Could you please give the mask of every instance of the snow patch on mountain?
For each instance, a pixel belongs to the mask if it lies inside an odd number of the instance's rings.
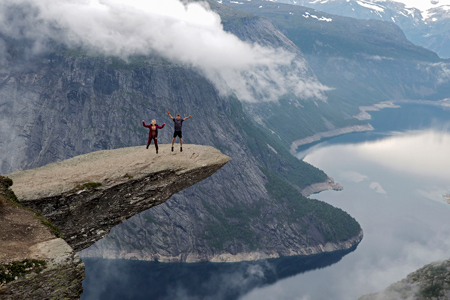
[[[384,12],[384,7],[379,5],[377,5],[368,1],[356,1],[359,5],[379,12]]]
[[[318,16],[310,14],[309,12],[305,12],[305,14],[301,15],[305,18],[310,18],[310,17],[319,20],[317,21],[322,21],[331,22],[332,20],[332,18],[327,18],[323,16],[319,18]],[[292,14],[291,12],[290,14]]]
[[[349,0],[345,1],[351,5],[352,5],[352,2],[369,9],[374,10],[373,12],[384,13],[387,7],[386,5],[391,6],[388,4],[393,4],[397,3],[405,6],[399,11],[397,13],[405,14],[405,16],[408,14],[414,17],[415,15],[415,9],[419,10],[422,14],[428,16],[428,11],[434,9],[438,8],[445,9],[446,11],[450,10],[450,0],[383,0],[359,0],[355,1]],[[307,4],[315,5],[336,2],[340,2],[340,0],[317,0],[309,1],[275,0],[271,0],[269,1],[281,2],[304,5],[308,6]]]

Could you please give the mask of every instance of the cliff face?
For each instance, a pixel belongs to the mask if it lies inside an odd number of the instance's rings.
[[[82,292],[82,282],[84,278],[84,264],[72,248],[62,239],[55,236],[55,230],[50,230],[48,221],[19,204],[15,195],[10,188],[12,181],[8,178],[0,176],[0,290],[0,299],[16,300],[21,299],[78,299]]]
[[[5,192],[12,193],[9,187],[5,185],[1,194],[0,223],[2,225],[0,267],[0,299],[78,299],[81,295],[84,276],[84,265],[76,253],[107,235],[111,228],[130,217],[156,205],[163,203],[175,193],[210,176],[231,159],[212,147],[191,145],[185,145],[183,153],[171,153],[169,145],[161,145],[160,150],[161,154],[157,155],[141,146],[114,150],[95,152],[39,168],[11,174],[19,202],[13,196],[4,203]],[[31,208],[38,213],[40,218],[54,230],[61,238],[55,238],[35,217],[32,211],[23,208]],[[19,267],[23,267],[23,272],[18,272]]]
[[[240,160],[238,165],[233,166],[238,156],[234,150],[230,155],[234,160],[219,172],[224,172],[223,176],[211,178],[208,184],[195,186],[186,190],[184,195],[188,201],[179,195],[175,195],[172,200],[131,219],[121,226],[113,229],[110,236],[82,252],[81,256],[139,259],[165,261],[229,261],[250,260],[291,255],[302,255],[349,248],[357,244],[362,238],[361,229],[355,220],[341,210],[336,209],[325,203],[303,197],[300,191],[314,182],[311,178],[320,178],[320,181],[327,181],[327,176],[313,167],[308,167],[304,165],[276,142],[273,136],[261,134],[250,121],[246,121],[238,105],[232,113],[238,121],[234,124],[242,128],[240,135],[245,134],[246,139],[239,139],[248,152],[254,155],[246,160]]]
[[[450,260],[431,263],[408,275],[405,279],[393,284],[383,291],[361,297],[359,300],[395,300],[399,299],[418,300],[425,300],[450,299]]]
[[[33,250],[34,254],[39,251],[45,256],[39,261],[45,261],[45,267],[38,274],[34,273],[23,275],[19,274],[15,280],[7,283],[0,287],[0,299],[10,300],[27,299],[33,299],[37,300],[46,299],[79,299],[83,293],[82,282],[85,277],[85,267],[79,256],[68,246],[66,242],[60,239],[55,239],[37,244]],[[23,267],[29,267],[35,262],[33,261]],[[7,268],[10,264],[6,264],[0,267]],[[22,262],[12,262],[20,264]]]
[[[310,165],[296,159],[286,150],[289,144],[280,139],[281,131],[273,132],[258,123],[248,113],[249,109],[233,96],[223,97],[198,70],[168,61],[156,56],[131,58],[126,62],[113,57],[90,56],[81,50],[56,46],[48,53],[29,59],[21,50],[23,41],[6,41],[9,49],[7,64],[2,66],[0,93],[1,138],[0,171],[5,173],[32,168],[93,151],[140,145],[146,141],[148,132],[141,126],[141,121],[155,118],[159,124],[165,122],[169,125],[159,131],[159,143],[168,143],[172,138],[172,122],[165,113],[168,108],[173,113],[194,116],[183,124],[184,142],[214,146],[234,159],[213,177],[172,197],[171,201],[133,218],[111,232],[110,239],[89,249],[89,255],[103,256],[104,251],[111,253],[142,253],[142,257],[167,257],[184,262],[188,256],[203,260],[223,254],[232,255],[257,252],[264,256],[301,254],[311,247],[320,249],[330,242],[338,244],[359,236],[361,229],[355,220],[346,213],[319,202],[302,197],[300,191],[309,185],[327,180],[326,174]],[[230,9],[223,12],[227,26],[244,39],[291,50],[304,62],[301,51],[267,20],[258,17],[238,14]],[[305,104],[304,115],[324,123],[321,113],[326,108],[329,113],[332,109],[329,103],[295,99]],[[73,210],[65,201],[48,198],[49,204],[35,206],[53,219],[52,205],[59,205],[63,215]],[[322,131],[315,123],[297,125],[306,132]],[[80,248],[88,242],[77,236],[73,245],[79,242]],[[103,234],[85,233],[90,239]],[[305,64],[305,74],[314,74]],[[344,114],[337,112],[338,118],[344,119]],[[246,27],[233,26],[234,21]],[[337,218],[326,217],[335,213]],[[102,196],[99,191],[93,198]]]

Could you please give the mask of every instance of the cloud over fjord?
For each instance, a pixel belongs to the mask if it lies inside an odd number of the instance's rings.
[[[235,94],[239,99],[250,102],[263,101],[275,101],[283,95],[288,94],[301,98],[325,99],[324,92],[328,89],[315,78],[308,74],[306,64],[302,57],[281,48],[274,48],[243,42],[239,38],[223,29],[220,16],[209,9],[208,4],[201,2],[183,3],[178,0],[50,0],[3,0],[0,4],[0,22],[3,34],[13,37],[21,37],[35,40],[34,51],[42,50],[46,40],[53,39],[72,47],[82,46],[92,52],[125,58],[135,55],[159,55],[173,62],[197,69],[208,78],[223,95]]]

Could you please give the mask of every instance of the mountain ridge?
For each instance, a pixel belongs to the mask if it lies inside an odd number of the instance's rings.
[[[405,1],[351,0],[316,1],[302,0],[297,1],[285,0],[279,0],[274,2],[300,5],[338,15],[362,19],[376,19],[394,23],[400,26],[408,38],[414,43],[422,46],[434,51],[442,58],[450,58],[450,53],[449,49],[450,41],[450,21],[448,13],[450,6],[448,0],[443,4],[441,0],[434,4],[430,1],[423,1],[415,2]]]

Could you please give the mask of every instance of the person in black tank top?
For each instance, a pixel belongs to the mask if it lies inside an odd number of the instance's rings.
[[[187,117],[183,119],[182,120],[180,114],[177,114],[175,119],[172,117],[169,110],[167,112],[170,118],[173,120],[174,124],[174,131],[172,143],[172,147],[171,149],[173,153],[174,149],[174,143],[176,139],[176,137],[179,137],[180,141],[180,152],[182,152],[182,142],[183,144],[182,135],[182,123],[186,120],[192,117],[190,116]]]

